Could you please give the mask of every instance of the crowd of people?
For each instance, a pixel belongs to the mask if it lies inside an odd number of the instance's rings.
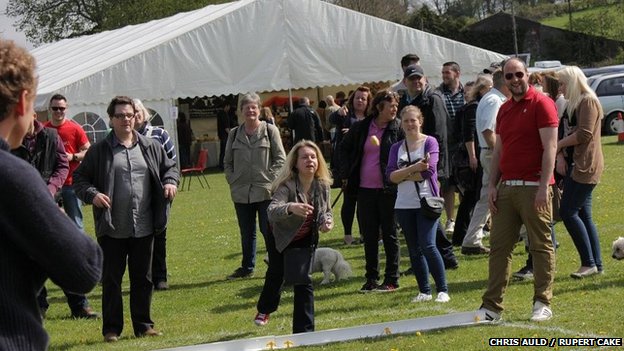
[[[329,188],[339,186],[344,194],[341,213],[345,244],[363,243],[365,268],[361,293],[391,293],[400,288],[401,275],[414,275],[419,290],[412,303],[451,301],[445,270],[459,268],[452,246],[460,247],[463,255],[489,255],[488,280],[479,310],[490,320],[500,320],[506,288],[511,278],[534,279],[531,321],[550,320],[555,268],[554,210],[559,214],[580,256],[581,267],[570,275],[578,279],[603,272],[598,233],[592,218],[592,195],[604,168],[600,139],[601,107],[580,68],[572,66],[553,73],[530,76],[524,61],[514,57],[488,67],[472,81],[462,84],[460,64],[451,61],[441,64],[442,85],[431,86],[416,54],[408,54],[400,61],[405,77],[388,89],[375,92],[361,85],[346,97],[325,97],[325,112],[321,118],[305,97],[289,117],[288,126],[294,130],[294,144],[287,155],[271,112],[264,110],[258,94],[245,94],[240,101],[241,125],[231,116],[233,108],[227,104],[219,115],[220,164],[225,174],[239,226],[242,253],[240,266],[227,279],[251,278],[256,270],[256,226],[261,232],[268,254],[268,265],[254,320],[261,327],[277,309],[284,284],[294,286],[293,333],[314,331],[314,293],[310,271],[320,234],[334,229]],[[178,158],[168,131],[149,124],[149,112],[140,100],[125,96],[114,96],[107,109],[112,132],[92,146],[80,126],[65,116],[69,101],[58,93],[49,100],[50,121],[42,125],[32,108],[37,85],[34,60],[25,50],[0,39],[0,176],[8,191],[0,202],[6,245],[0,246],[0,278],[6,283],[0,296],[0,349],[44,349],[49,341],[41,323],[48,307],[44,282],[49,277],[63,289],[74,318],[101,318],[104,341],[113,343],[120,338],[124,325],[121,282],[127,266],[130,278],[130,310],[133,331],[136,337],[161,335],[150,315],[153,290],[168,290],[166,256],[167,221],[180,177],[178,162],[189,164],[187,151]],[[527,266],[511,275],[511,253],[521,237],[529,254]],[[97,243],[83,233],[81,202],[93,205]],[[102,314],[93,311],[86,296],[97,282],[102,282]],[[400,272],[400,232],[405,238],[410,266],[406,272]],[[332,147],[331,164],[326,163],[321,145],[329,136]],[[559,209],[552,209],[552,194],[563,189]],[[381,274],[380,244],[386,257]],[[357,239],[353,224],[357,218],[360,233]],[[435,283],[435,299],[430,285],[430,273]],[[482,241],[489,235],[489,248]],[[455,216],[455,198],[460,202]]]

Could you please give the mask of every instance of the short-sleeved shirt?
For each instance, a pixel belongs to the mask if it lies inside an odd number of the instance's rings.
[[[501,106],[497,117],[496,134],[500,136],[502,147],[500,162],[501,180],[513,180],[540,181],[543,149],[539,130],[543,128],[558,128],[558,119],[556,107],[552,99],[536,91],[533,87],[529,87],[525,96],[519,102],[511,98]],[[554,184],[554,177],[551,176],[550,184]]]
[[[483,135],[484,130],[490,130],[494,133],[496,126],[496,117],[501,106],[506,100],[505,96],[500,91],[493,87],[489,92],[485,94],[478,104],[476,112],[476,128],[479,144],[482,148],[488,146]]]
[[[62,141],[66,152],[70,154],[79,153],[82,146],[86,145],[89,141],[84,131],[80,125],[72,120],[66,119],[60,126],[55,126],[49,121],[45,123],[45,127],[53,128],[57,130],[58,134]],[[75,169],[79,166],[80,162],[75,160],[69,161],[69,173],[65,182],[64,185],[73,185],[73,178],[72,176]]]

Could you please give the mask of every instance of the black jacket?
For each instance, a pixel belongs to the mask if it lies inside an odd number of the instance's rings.
[[[89,148],[82,163],[74,172],[74,182],[73,186],[77,196],[86,203],[92,204],[94,197],[100,192],[108,195],[113,203],[114,183],[114,175],[112,171],[113,157],[112,136],[114,132],[110,132],[106,138]],[[166,227],[168,215],[169,201],[164,196],[164,184],[178,184],[179,174],[175,161],[168,158],[163,147],[155,140],[141,135],[137,133],[138,143],[149,169],[152,182],[152,206],[155,234],[162,232]],[[113,227],[111,209],[104,209],[93,206],[96,233],[99,237],[105,226]]]
[[[407,94],[402,95],[399,105],[399,111],[409,105],[417,106],[423,112],[424,122],[422,132],[424,134],[435,137],[438,142],[440,151],[438,166],[438,179],[445,179],[450,176],[449,157],[448,153],[447,122],[449,118],[448,112],[445,105],[444,98],[427,84],[423,93],[418,96],[409,103]]]
[[[340,173],[341,179],[348,180],[348,184],[347,191],[354,192],[359,188],[360,180],[360,171],[365,143],[368,142],[368,133],[370,125],[374,119],[370,116],[365,119],[354,123],[344,137],[340,147],[341,156]],[[404,134],[397,119],[388,123],[380,141],[380,169],[384,182],[384,189],[388,191],[396,191],[396,184],[392,183],[385,175],[390,149],[393,144],[404,138]]]
[[[295,134],[294,135],[293,145],[303,139],[312,141],[318,144],[323,141],[323,132],[319,116],[309,105],[302,105],[294,110],[288,118],[288,125],[290,129],[294,130]]]

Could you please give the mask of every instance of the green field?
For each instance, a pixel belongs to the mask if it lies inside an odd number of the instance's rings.
[[[268,325],[262,328],[254,326],[255,305],[262,286],[265,264],[259,259],[255,278],[230,282],[224,278],[240,264],[239,235],[233,208],[223,173],[208,174],[211,189],[201,189],[195,180],[190,192],[180,192],[173,206],[169,232],[170,291],[154,292],[152,315],[158,329],[165,333],[161,337],[137,339],[133,336],[129,317],[128,282],[124,282],[126,327],[119,342],[105,345],[101,333],[101,321],[72,320],[62,292],[51,283],[47,283],[51,302],[45,325],[51,337],[50,350],[150,350],[269,335],[291,334],[292,291],[285,290],[280,309],[272,315]],[[489,350],[488,339],[492,337],[549,337],[601,336],[624,337],[624,324],[619,317],[624,289],[624,263],[611,259],[610,247],[613,240],[624,233],[623,192],[617,179],[624,174],[624,145],[616,145],[617,137],[603,137],[606,169],[602,182],[594,193],[594,218],[600,231],[605,274],[578,281],[568,276],[579,267],[579,257],[563,225],[557,224],[556,229],[561,246],[557,253],[557,268],[553,305],[554,319],[540,324],[529,322],[532,304],[532,282],[511,282],[505,300],[506,308],[503,324],[450,329],[304,348],[308,350],[369,350],[373,351],[410,350]],[[339,223],[331,233],[321,235],[321,245],[340,249],[354,269],[354,278],[326,286],[318,286],[323,275],[315,275],[316,329],[321,330],[474,310],[479,307],[487,276],[487,257],[459,256],[460,268],[447,273],[451,301],[447,304],[426,303],[414,304],[409,301],[418,293],[414,277],[402,277],[400,290],[390,294],[361,294],[357,292],[364,281],[363,246],[344,246],[342,242],[343,228]],[[515,249],[513,269],[518,270],[526,258],[522,245]],[[101,311],[101,291],[99,287],[88,295],[96,310]],[[93,233],[90,208],[84,207],[88,233]],[[405,245],[402,240],[402,270],[408,267]],[[258,242],[258,257],[264,256],[264,244],[261,238]],[[338,212],[336,222],[340,223]]]
[[[544,25],[550,26],[563,29],[569,29],[569,16],[567,13],[561,16],[546,18],[539,21]],[[599,13],[607,9],[616,8],[613,4],[610,6],[598,6],[593,8],[575,12],[572,13],[572,19],[578,18],[589,15],[594,15]]]

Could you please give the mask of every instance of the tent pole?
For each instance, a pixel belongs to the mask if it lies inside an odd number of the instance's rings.
[[[288,88],[289,100],[289,104],[290,110],[288,111],[292,112],[293,110],[293,99],[292,92],[291,88]]]

